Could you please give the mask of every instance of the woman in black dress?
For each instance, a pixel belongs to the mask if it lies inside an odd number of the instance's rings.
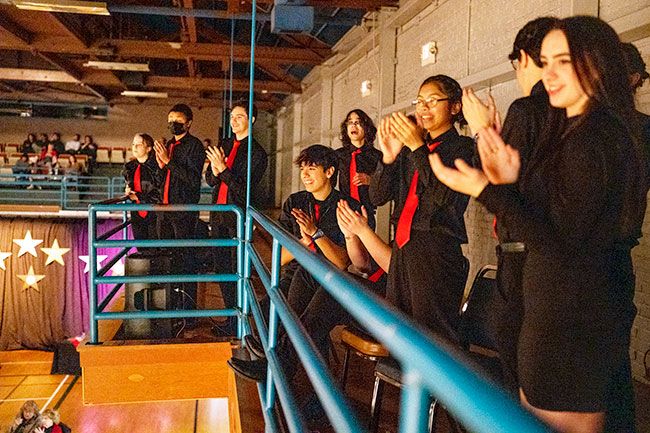
[[[339,161],[339,189],[344,195],[349,196],[360,202],[366,209],[368,216],[368,224],[374,231],[375,225],[375,206],[371,203],[368,192],[371,176],[382,156],[381,152],[373,147],[377,130],[371,118],[363,111],[359,109],[354,109],[347,114],[340,127],[340,136],[343,146],[336,150]]]
[[[508,224],[526,244],[528,254],[524,269],[524,317],[519,342],[518,361],[521,403],[559,432],[597,432],[604,431],[610,396],[623,379],[618,373],[628,360],[629,336],[634,315],[634,277],[630,252],[635,243],[645,208],[645,164],[635,125],[634,104],[619,40],[614,30],[601,20],[591,17],[571,17],[559,21],[544,39],[542,46],[543,81],[552,106],[562,109],[554,112],[525,172],[519,174],[519,154],[502,141],[495,129],[484,129],[479,132],[478,147],[485,173],[457,161],[458,171],[443,166],[435,155],[431,159],[431,166],[437,177],[452,188],[472,195]],[[506,186],[489,183],[495,172],[502,181],[520,181],[520,192]]]

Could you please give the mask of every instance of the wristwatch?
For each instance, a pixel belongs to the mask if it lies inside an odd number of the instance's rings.
[[[323,229],[318,228],[316,232],[311,236],[312,240],[314,241],[326,235],[324,233],[322,230]]]

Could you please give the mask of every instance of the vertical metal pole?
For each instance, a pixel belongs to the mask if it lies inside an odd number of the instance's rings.
[[[272,242],[271,284],[270,290],[278,290],[280,279],[281,257],[282,248],[278,240],[274,238]],[[276,311],[275,304],[271,301],[269,312],[269,318],[268,347],[269,351],[273,351],[277,345],[278,331],[278,316]],[[269,365],[267,372],[266,393],[266,397],[265,401],[266,409],[270,409],[274,406],[276,397],[275,389],[272,378],[272,372]]]
[[[90,340],[91,344],[98,344],[98,323],[95,317],[97,310],[97,288],[95,283],[96,271],[96,256],[97,256],[94,244],[96,236],[96,214],[91,204],[91,206],[89,210],[88,243],[89,277],[89,300],[90,306],[89,310],[90,324]]]
[[[237,212],[237,237],[238,241],[237,248],[237,271],[238,275],[237,286],[237,305],[240,312],[237,322],[237,338],[241,340],[243,338],[244,328],[243,321],[246,317],[248,313],[248,303],[244,288],[244,282],[250,280],[250,270],[251,264],[245,247],[244,238],[244,216],[241,212]],[[249,224],[248,220],[246,220],[246,224]]]
[[[412,370],[405,372],[403,379],[404,386],[402,388],[400,408],[401,408],[399,433],[426,433],[428,428],[428,418],[430,401],[430,397],[416,373]]]
[[[256,0],[252,0],[251,29],[251,42],[250,69],[249,92],[249,106],[248,111],[249,115],[248,119],[249,123],[248,128],[249,133],[248,136],[247,174],[246,205],[246,211],[248,214],[248,209],[250,205],[251,183],[251,165],[253,130],[253,123],[252,118],[254,94],[254,86],[255,52],[255,42],[256,20]],[[246,236],[247,242],[250,242],[252,237],[252,227],[247,225],[246,229],[247,237]]]
[[[60,197],[60,205],[61,209],[67,209],[67,199],[66,195],[67,185],[67,179],[65,176],[62,178],[60,192],[61,192]]]

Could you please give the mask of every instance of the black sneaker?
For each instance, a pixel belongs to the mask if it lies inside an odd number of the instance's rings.
[[[232,358],[226,362],[238,375],[257,382],[263,382],[266,380],[268,363],[266,359],[262,359],[249,361],[236,358]]]
[[[257,358],[265,358],[266,356],[263,346],[260,340],[256,337],[252,335],[245,335],[244,340],[245,346],[251,355]]]

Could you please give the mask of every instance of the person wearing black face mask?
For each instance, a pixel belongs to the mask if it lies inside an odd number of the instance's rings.
[[[200,198],[201,174],[206,155],[201,141],[188,133],[193,119],[192,109],[184,104],[177,104],[168,112],[168,127],[173,136],[164,146],[160,141],[155,141],[154,146],[156,161],[160,169],[158,183],[161,200],[161,204],[197,204]],[[157,221],[158,234],[160,239],[192,239],[195,235],[195,231],[198,220],[198,212],[160,212]],[[195,269],[190,248],[175,248],[172,253],[180,252],[181,258],[179,265],[183,267],[175,269],[175,273],[193,274]],[[196,283],[182,283],[182,289],[186,295],[181,294],[178,299],[177,305],[184,309],[193,309],[193,302],[185,302],[188,295],[196,302]]]

